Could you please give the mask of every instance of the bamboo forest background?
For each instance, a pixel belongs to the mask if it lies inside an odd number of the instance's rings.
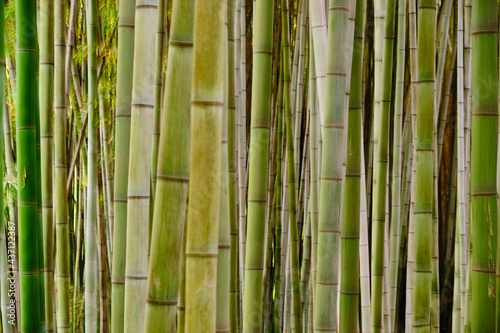
[[[10,0],[0,2],[0,108],[2,122],[0,140],[0,200],[0,295],[2,332],[245,332],[495,332],[500,330],[500,257],[498,213],[498,144],[499,2],[491,0]]]

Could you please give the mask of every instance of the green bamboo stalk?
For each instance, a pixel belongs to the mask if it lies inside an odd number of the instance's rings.
[[[80,173],[79,190],[79,197],[77,201],[78,211],[78,215],[76,227],[76,255],[74,269],[74,278],[73,309],[73,313],[77,312],[76,311],[77,305],[76,301],[80,291],[80,272],[79,274],[80,267],[80,263],[82,243],[82,236],[81,232],[82,228],[83,206],[84,200],[84,184],[83,180],[84,168],[82,162],[84,158],[80,158],[81,167],[79,171]],[[73,321],[73,333],[77,333],[77,323],[75,318]]]
[[[292,110],[290,91],[291,87],[290,58],[289,29],[289,17],[287,3],[283,0],[281,0],[281,6],[282,32],[282,41],[283,77],[283,92],[285,112],[287,160],[288,167],[289,209],[289,224],[291,248],[291,272],[293,296],[293,307],[295,331],[300,333],[302,329],[300,283],[299,240],[299,232],[297,226],[296,214],[297,210],[296,203],[295,169],[294,158],[294,146]]]
[[[164,48],[164,42],[166,33],[165,28],[165,1],[160,0],[158,3],[156,41],[155,50],[154,89],[153,133],[152,140],[151,172],[152,192],[152,198],[155,195],[157,179],[156,178],[157,171],[158,151],[160,136],[160,120],[162,97],[163,70]]]
[[[147,285],[148,261],[149,243],[150,219],[150,195],[151,149],[153,126],[154,88],[154,70],[155,44],[155,26],[151,24],[157,16],[157,0],[136,0],[134,57],[130,138],[128,189],[126,248],[125,283],[125,317],[124,332],[142,332],[144,328]],[[145,161],[138,164],[137,161]]]
[[[337,303],[339,244],[342,197],[343,169],[342,164],[345,156],[344,127],[346,76],[347,69],[345,49],[336,46],[348,44],[347,34],[348,30],[348,2],[340,0],[331,0],[329,4],[329,28],[327,48],[328,57],[326,72],[326,91],[330,92],[326,95],[324,120],[322,126],[323,149],[322,154],[320,195],[318,229],[316,295],[314,326],[315,332],[326,331],[336,331],[337,325]]]
[[[100,193],[103,193],[103,200],[98,200],[97,209],[98,222],[97,229],[98,254],[99,276],[98,274],[99,284],[99,296],[100,300],[99,305],[99,319],[100,323],[99,328],[99,332],[104,333],[109,333],[108,318],[108,313],[107,276],[107,270],[108,262],[106,252],[106,230],[105,226],[106,222],[104,216],[104,192],[103,188],[104,182],[100,180],[98,182],[98,198]]]
[[[54,99],[55,105],[55,185],[56,207],[55,211],[56,225],[56,252],[57,256],[56,265],[56,270],[58,290],[57,295],[57,330],[60,332],[70,332],[71,328],[70,322],[69,283],[70,285],[68,230],[67,195],[66,191],[67,177],[66,141],[67,133],[66,129],[67,123],[67,115],[65,89],[65,34],[66,30],[65,21],[65,1],[55,1],[55,9],[54,13],[55,25],[54,37],[55,45],[55,63],[54,67],[55,77]]]
[[[39,45],[40,49],[40,96],[39,94],[40,116],[41,152],[41,186],[42,194],[43,248],[43,253],[44,261],[43,263],[44,281],[46,332],[54,332],[54,322],[52,314],[54,281],[53,242],[53,233],[52,229],[53,215],[52,172],[52,150],[53,139],[52,124],[54,92],[54,28],[53,24],[54,16],[54,5],[53,1],[44,1],[40,2],[40,41]]]
[[[39,265],[39,236],[37,216],[37,167],[36,144],[36,123],[38,103],[38,93],[37,80],[34,80],[37,66],[37,41],[36,24],[36,6],[35,1],[29,0],[16,1],[16,34],[17,38],[16,53],[16,60],[18,67],[17,76],[18,80],[16,96],[17,100],[17,110],[16,118],[17,132],[16,136],[17,140],[18,197],[19,217],[19,248],[20,300],[20,326],[22,331],[33,332],[41,332]]]
[[[498,26],[497,1],[482,1],[472,0],[471,30],[471,82],[472,94],[471,105],[472,117],[471,140],[470,187],[470,208],[471,244],[474,250],[471,256],[472,271],[471,275],[472,289],[471,328],[472,332],[487,331],[495,331],[496,301],[491,291],[495,289],[495,269],[491,269],[496,264],[497,248],[497,205],[496,172],[497,164],[496,159],[498,147],[498,89],[489,87],[498,87],[498,71],[491,68],[498,69]]]
[[[186,287],[185,291],[186,305],[185,332],[215,331],[216,323],[215,305],[216,301],[217,259],[221,165],[221,131],[224,93],[225,26],[224,26],[227,2],[223,0],[209,2],[198,0],[195,3],[195,14],[192,85],[191,96],[191,130],[189,188],[190,196],[188,206],[186,256]],[[212,59],[208,63],[205,59]]]
[[[377,143],[374,147],[373,193],[372,234],[372,281],[371,290],[372,294],[371,301],[372,314],[371,321],[373,332],[381,332],[383,327],[383,304],[382,299],[384,279],[384,264],[385,252],[384,243],[385,237],[387,186],[389,135],[390,111],[392,84],[393,51],[394,47],[395,31],[395,18],[396,0],[388,0],[386,4],[385,11],[381,76],[379,95],[379,100],[376,93],[375,91],[374,121],[374,137]],[[377,79],[375,74],[375,87],[377,87]],[[380,105],[377,112],[377,100]],[[386,328],[390,330],[390,326]]]
[[[266,196],[267,162],[269,139],[269,117],[271,97],[271,82],[273,26],[273,1],[257,0],[254,15],[254,35],[252,87],[251,120],[251,128],[249,153],[248,212],[245,264],[243,318],[243,333],[260,332],[262,328],[262,288],[264,240]]]
[[[247,84],[246,65],[246,8],[245,1],[241,0],[240,7],[240,77],[239,75],[240,86],[238,110],[238,166],[239,218],[238,233],[239,231],[239,269],[240,291],[239,295],[240,315],[240,331],[243,327],[243,316],[242,314],[245,283],[245,265],[246,251],[247,205],[247,182],[248,178],[247,167],[247,123],[246,110],[247,106],[246,89]]]
[[[362,54],[364,18],[363,8],[365,4],[363,0],[356,1],[353,52],[348,116],[347,149],[346,168],[341,230],[341,276],[339,322],[339,332],[356,332],[358,325],[358,318],[360,282],[360,250],[359,246],[360,236],[360,192],[362,141],[361,136],[362,109],[361,105],[362,95],[362,79],[363,67]]]
[[[418,61],[417,106],[418,110],[417,117],[417,133],[416,154],[417,164],[415,181],[416,185],[414,230],[415,262],[413,270],[414,274],[413,289],[414,296],[413,301],[413,332],[429,332],[431,328],[430,318],[431,300],[431,261],[432,233],[432,202],[434,157],[434,136],[433,131],[435,103],[434,98],[435,66],[435,27],[436,13],[435,0],[420,0],[418,6]]]
[[[228,159],[228,115],[229,111],[228,104],[229,94],[228,89],[229,85],[228,78],[229,64],[224,67],[224,97],[221,127],[221,142],[220,140],[221,151],[220,184],[219,215],[218,238],[217,272],[216,275],[216,319],[215,326],[216,332],[228,332],[230,329],[229,316],[229,296],[231,255],[230,250],[230,232],[229,209]],[[228,64],[228,52],[229,48],[228,37],[228,16],[226,11],[225,16],[224,64]]]
[[[97,90],[98,86],[97,69],[97,48],[98,28],[97,26],[98,16],[97,0],[92,0],[87,2],[87,33],[88,55],[88,111],[89,123],[88,128],[87,191],[87,207],[85,239],[85,333],[93,333],[97,332],[97,293],[96,289],[97,281],[97,247],[96,234],[98,193],[97,184],[97,160],[98,138],[98,99]]]
[[[275,205],[275,225],[274,270],[274,287],[276,291],[273,313],[273,326],[275,332],[279,332],[281,323],[280,318],[281,309],[280,307],[282,299],[280,291],[282,287],[281,282],[281,274],[282,264],[281,260],[282,252],[281,238],[282,228],[281,214],[282,202],[281,198],[282,194],[282,167],[283,125],[282,115],[283,99],[283,84],[280,84],[278,88],[278,95],[277,130],[276,168],[275,187],[275,194],[276,198]]]
[[[194,1],[174,1],[173,5],[168,58],[161,130],[164,135],[160,136],[157,175],[157,181],[152,233],[146,314],[145,331],[150,332],[162,332],[166,328],[173,331],[175,327],[177,298],[179,293],[181,249],[182,235],[186,211],[189,169],[190,115],[189,111],[190,107],[189,99],[191,88],[193,25],[194,21]],[[163,260],[168,257],[168,261]]]
[[[228,45],[228,60],[227,64],[228,68],[228,170],[230,238],[230,261],[229,300],[229,309],[230,331],[236,333],[238,332],[238,226],[237,187],[238,183],[237,176],[237,111],[239,88],[239,45],[235,42],[235,38],[239,38],[238,23],[239,17],[235,16],[235,0],[228,0],[227,5],[227,11],[228,33],[227,37]]]
[[[11,296],[11,281],[9,272],[9,261],[7,255],[7,244],[6,235],[8,229],[5,228],[5,224],[4,213],[2,212],[0,219],[0,275],[1,279],[0,284],[2,319],[2,332],[13,332],[14,327],[12,324],[14,321],[12,317],[8,315],[10,312],[9,306],[10,308],[15,301]],[[0,87],[5,88],[6,72],[5,58],[4,11],[4,3],[0,3]],[[4,94],[0,94],[0,110],[2,119],[7,111]],[[3,184],[5,178],[3,171],[4,159],[3,154],[0,153],[0,165],[2,166],[2,170],[0,173],[0,184]],[[4,188],[3,185],[0,189],[0,207],[4,208]],[[0,127],[0,151],[4,144],[3,127]]]
[[[111,332],[116,333],[122,333],[124,329],[124,315],[125,271],[127,216],[127,191],[128,183],[130,123],[132,85],[134,37],[135,7],[135,0],[119,0],[119,9],[118,47],[117,68],[116,97],[115,160],[114,205],[113,256],[111,279],[112,287],[111,318]]]
[[[313,305],[316,299],[316,284],[317,262],[317,246],[318,226],[319,204],[318,200],[319,196],[319,143],[320,131],[317,106],[315,60],[312,37],[309,41],[309,78],[308,98],[310,117],[310,147],[310,201],[311,225],[311,263],[312,299]],[[314,322],[314,318],[310,319]]]
[[[402,129],[404,98],[405,64],[406,32],[406,0],[398,0],[398,16],[397,49],[396,82],[394,121],[393,140],[392,203],[391,207],[390,242],[390,292],[391,332],[395,332],[396,321],[397,285],[398,280],[399,246],[399,233],[401,229],[401,203],[404,196],[400,198],[401,188],[402,152]]]
[[[452,326],[452,333],[460,333],[462,328],[461,323],[461,311],[460,288],[460,265],[459,246],[459,242],[458,242],[460,234],[459,233],[459,228],[456,228],[455,239],[454,273],[453,301]],[[463,7],[463,1],[462,3],[462,9]]]
[[[443,77],[445,65],[446,57],[446,52],[448,43],[448,34],[451,10],[453,1],[449,0],[444,0],[441,6],[442,6],[440,17],[440,28],[439,32],[436,32],[436,37],[439,37],[439,44],[438,61],[436,75],[435,99],[435,103],[436,111],[434,117],[436,124],[439,113],[439,108],[440,104],[443,94],[442,90],[443,82]]]
[[[326,99],[325,80],[327,68],[327,49],[324,48],[327,46],[327,21],[325,11],[326,8],[324,0],[317,1],[309,1],[309,13],[311,21],[311,34],[313,41],[313,45],[315,61],[315,68],[316,76],[317,92],[319,103],[320,124],[323,126],[325,117],[326,107],[325,103]]]
[[[177,309],[177,319],[178,319],[176,328],[178,333],[185,333],[185,288],[186,278],[185,280],[186,272],[186,259],[185,252],[187,237],[187,232],[185,229],[182,236],[181,253],[180,267],[179,282],[179,295]],[[187,210],[187,204],[186,207]]]

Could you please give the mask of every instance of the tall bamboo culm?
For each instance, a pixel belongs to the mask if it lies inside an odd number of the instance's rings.
[[[219,217],[220,204],[221,146],[222,119],[224,92],[224,73],[226,44],[225,19],[227,2],[225,0],[213,1],[195,0],[193,64],[191,99],[191,126],[189,188],[190,197],[188,203],[186,255],[186,276],[185,295],[186,303],[185,332],[216,331],[216,295]],[[207,63],[207,58],[212,60]]]
[[[243,333],[258,332],[262,331],[262,300],[263,286],[262,282],[264,263],[264,239],[265,227],[267,167],[268,156],[271,98],[271,83],[273,28],[273,1],[257,0],[254,13],[254,26],[253,69],[251,115],[248,176],[247,236],[246,243],[243,312]]]
[[[495,269],[497,250],[497,198],[496,177],[497,173],[498,121],[498,70],[491,70],[498,68],[498,30],[497,1],[489,0],[472,0],[471,30],[471,87],[472,91],[471,106],[472,117],[471,138],[470,195],[470,210],[471,242],[473,250],[471,257],[472,307],[470,308],[471,332],[489,331],[495,331],[496,301],[491,294],[495,287]]]
[[[326,92],[325,111],[322,126],[322,144],[319,209],[317,257],[316,296],[316,301],[314,307],[314,332],[331,331],[336,331],[337,325],[337,305],[340,232],[342,200],[343,169],[342,164],[344,159],[346,146],[344,141],[345,93],[347,66],[347,58],[344,53],[350,47],[344,48],[337,45],[345,45],[350,41],[347,37],[348,27],[348,1],[342,0],[331,0],[329,4],[329,29],[327,46],[326,85]],[[332,200],[338,204],[331,205]]]
[[[131,103],[132,85],[135,11],[135,0],[119,0],[119,9],[118,46],[117,69],[115,137],[115,170],[114,193],[114,216],[112,272],[111,276],[112,290],[111,315],[111,333],[122,333],[124,329],[125,260],[127,220],[127,198],[128,176]]]
[[[237,187],[238,183],[237,172],[237,109],[240,80],[239,75],[239,46],[235,39],[239,39],[239,33],[238,29],[239,19],[239,13],[235,9],[237,0],[227,0],[227,23],[228,59],[227,63],[228,77],[228,88],[227,92],[228,104],[228,121],[227,125],[228,129],[228,181],[229,203],[229,211],[230,253],[229,304],[229,319],[231,332],[238,333],[238,220]]]
[[[179,291],[181,249],[187,202],[189,169],[190,115],[190,104],[193,42],[194,0],[183,1],[175,0],[173,4],[170,37],[161,126],[161,133],[159,147],[155,200],[151,241],[150,264],[149,268],[145,326],[145,332],[162,332],[166,329],[173,332],[176,325],[176,308]]]
[[[41,178],[43,241],[43,253],[44,261],[43,263],[44,281],[46,332],[54,332],[54,320],[52,310],[54,303],[53,297],[54,283],[53,236],[53,195],[52,191],[53,171],[52,165],[53,143],[53,131],[52,127],[53,115],[54,87],[53,83],[54,77],[54,1],[44,1],[40,1],[40,35],[39,40],[40,56],[39,77],[40,81],[39,102],[40,114],[41,166]]]
[[[390,331],[390,327],[383,327],[383,310],[384,268],[385,248],[384,244],[385,234],[386,217],[387,183],[387,176],[389,152],[389,137],[390,111],[392,87],[392,75],[394,42],[395,36],[396,0],[387,0],[386,5],[385,12],[382,57],[381,81],[377,82],[381,87],[379,89],[380,96],[378,116],[375,105],[374,112],[375,112],[374,123],[374,136],[377,143],[374,146],[373,192],[372,235],[372,269],[371,273],[372,279],[371,289],[372,295],[371,301],[372,315],[372,332],[381,332],[383,328]]]
[[[0,235],[0,277],[1,299],[2,321],[2,332],[13,332],[13,327],[9,322],[10,318],[7,307],[11,306],[11,295],[9,295],[10,280],[8,278],[10,277],[6,243],[6,231],[4,223],[5,219],[3,215],[0,221],[0,230],[2,231]],[[0,86],[4,90],[6,75],[5,57],[4,12],[4,3],[0,3]],[[7,109],[4,94],[0,94],[0,117],[3,117]],[[3,125],[0,129],[0,152],[4,145],[4,140]],[[2,186],[0,190],[0,207],[4,207],[4,190]],[[3,183],[5,177],[4,177],[3,169],[0,173],[0,183]],[[4,159],[3,154],[0,154],[0,165],[4,165]],[[48,95],[50,97],[50,91]]]
[[[69,285],[70,281],[69,265],[68,222],[66,185],[67,181],[66,138],[67,115],[65,89],[65,36],[66,31],[65,18],[65,0],[56,0],[55,5],[54,17],[55,27],[54,35],[55,41],[55,64],[54,68],[55,76],[55,94],[54,98],[55,106],[55,186],[56,205],[55,209],[56,217],[56,250],[57,258],[56,262],[57,288],[57,303],[58,307],[57,316],[57,328],[58,332],[69,332],[71,328],[70,321]]]
[[[144,331],[147,284],[149,246],[144,245],[149,244],[150,206],[150,197],[151,149],[153,126],[154,92],[155,25],[151,24],[157,17],[157,0],[136,0],[135,26],[132,99],[129,160],[127,217],[126,248],[125,283],[124,333],[136,333]],[[137,163],[137,161],[144,161],[144,163]]]
[[[432,231],[432,201],[434,158],[434,112],[435,108],[434,95],[435,73],[435,38],[436,4],[434,0],[420,0],[418,4],[418,28],[417,41],[418,57],[417,110],[416,174],[415,183],[416,188],[415,195],[414,240],[415,255],[413,289],[413,332],[430,332],[431,265]]]
[[[302,332],[302,323],[301,298],[299,286],[300,280],[299,245],[299,233],[297,225],[296,182],[295,178],[294,149],[293,127],[291,91],[291,83],[289,29],[289,16],[288,5],[286,1],[282,0],[281,5],[282,31],[282,60],[283,68],[282,72],[283,78],[283,93],[285,114],[286,140],[286,149],[288,185],[289,190],[288,193],[289,218],[291,266],[291,278],[293,297],[292,296],[293,308],[293,320],[295,331],[299,333]]]
[[[88,129],[87,180],[87,207],[85,237],[85,333],[93,333],[97,332],[97,278],[98,274],[97,269],[97,236],[96,236],[98,192],[97,185],[97,160],[98,138],[99,123],[97,106],[98,102],[97,87],[97,46],[98,30],[97,21],[98,5],[97,0],[91,0],[87,2],[87,30],[88,56],[88,102],[87,100],[89,122]]]
[[[17,83],[16,101],[17,107],[16,121],[17,131],[17,155],[18,209],[19,251],[20,315],[20,327],[22,332],[41,332],[39,265],[39,240],[37,204],[37,172],[36,139],[36,121],[38,109],[38,83],[35,79],[37,67],[37,41],[36,24],[36,2],[32,0],[22,0],[16,2],[16,31],[17,43],[16,47]]]
[[[365,0],[356,0],[356,11],[351,78],[349,101],[346,169],[341,230],[341,276],[339,322],[339,332],[356,332],[358,325],[358,321],[353,319],[358,317],[360,283],[360,266],[359,262],[360,254],[359,244],[360,240],[360,190],[362,142],[361,126],[362,118],[362,92],[363,54],[364,12]]]
[[[395,90],[394,111],[393,153],[392,190],[391,219],[390,230],[390,292],[391,332],[395,332],[396,316],[397,294],[398,273],[400,230],[402,230],[401,221],[401,204],[406,199],[400,195],[402,186],[401,182],[402,158],[402,140],[403,118],[404,98],[405,64],[406,34],[406,18],[407,0],[398,0],[398,16],[397,47],[396,84]]]

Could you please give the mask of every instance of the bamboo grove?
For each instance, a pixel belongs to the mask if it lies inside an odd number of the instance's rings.
[[[499,138],[500,2],[489,0],[10,0],[0,2],[0,116],[1,215],[0,222],[0,332],[59,332],[111,333],[167,332],[295,333],[500,332]]]

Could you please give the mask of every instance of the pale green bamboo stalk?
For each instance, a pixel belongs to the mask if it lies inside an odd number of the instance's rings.
[[[461,314],[460,279],[460,267],[459,244],[458,240],[460,236],[458,227],[456,228],[455,239],[455,245],[454,268],[455,266],[454,273],[453,303],[452,324],[452,333],[460,333],[462,328],[461,321]]]
[[[344,127],[346,77],[347,67],[345,49],[336,46],[348,44],[348,2],[340,0],[331,0],[329,6],[328,61],[327,67],[326,90],[330,92],[326,97],[322,136],[323,137],[319,212],[316,293],[314,325],[315,331],[328,331],[335,332],[337,328],[337,299],[340,221],[341,217],[343,172],[342,164],[345,156]]]
[[[446,54],[447,47],[449,34],[448,34],[451,10],[453,2],[452,0],[443,0],[441,7],[442,7],[440,17],[440,30],[436,33],[436,37],[439,37],[438,50],[438,61],[436,73],[435,96],[435,105],[436,111],[434,115],[434,120],[436,124],[438,119],[441,99],[443,95],[442,91],[444,68],[445,68]]]
[[[16,281],[9,276],[9,259],[7,256],[7,245],[6,234],[9,230],[5,228],[5,221],[3,212],[0,217],[0,274],[1,280],[0,282],[2,331],[6,333],[13,332],[15,317],[9,316],[10,310],[8,307],[12,307],[14,300],[11,296],[12,292],[12,282]],[[0,87],[5,91],[6,69],[5,61],[4,8],[5,4],[0,2]],[[4,158],[1,150],[4,146],[4,138],[3,127],[0,127],[0,164],[3,168],[0,172],[0,183],[2,186],[0,189],[0,207],[4,208],[4,190],[3,183],[5,178],[3,170]],[[0,93],[0,117],[4,118],[4,115],[7,111],[5,100],[5,95]],[[50,23],[46,28],[49,36],[47,36],[46,41],[50,46]],[[49,88],[46,95],[48,101],[50,101],[51,93],[51,89]],[[51,70],[50,65],[47,69],[47,75],[50,79]],[[43,4],[48,6],[48,3]],[[45,106],[49,105],[48,102]]]
[[[310,203],[311,225],[311,275],[310,279],[312,282],[312,301],[314,305],[316,298],[316,284],[317,262],[317,238],[318,234],[319,194],[319,143],[320,129],[317,105],[315,61],[313,43],[313,39],[309,38],[309,79],[308,98],[310,117],[310,147]],[[314,317],[309,319],[314,323]]]
[[[85,333],[93,333],[97,332],[97,294],[96,290],[97,284],[97,246],[96,235],[97,213],[98,194],[97,185],[97,160],[98,138],[98,122],[97,67],[97,36],[98,30],[97,24],[98,16],[97,0],[92,0],[87,2],[87,31],[88,57],[88,113],[89,117],[88,136],[87,199],[87,212],[85,238]]]
[[[160,136],[157,175],[157,182],[155,199],[156,203],[153,218],[148,288],[147,297],[145,331],[150,332],[162,332],[166,329],[175,330],[177,297],[179,292],[181,249],[182,236],[186,214],[189,169],[190,107],[191,79],[192,66],[194,10],[193,1],[174,1],[172,11],[172,19],[170,33],[169,49],[166,74],[161,132],[166,134]],[[168,261],[163,260],[168,257]]]
[[[52,124],[54,93],[54,31],[54,1],[41,1],[40,6],[40,31],[41,31],[39,44],[40,50],[40,93],[39,97],[40,113],[41,155],[41,180],[42,206],[43,252],[44,292],[46,327],[46,332],[54,332],[54,323],[52,312],[54,301],[52,297],[54,288],[54,265],[52,251],[53,251],[52,222],[53,218],[52,169],[53,139]],[[3,38],[3,30],[0,33]],[[2,70],[3,76],[6,70]]]
[[[385,7],[385,12],[383,40],[383,51],[381,73],[381,81],[378,81],[381,86],[378,90],[379,94],[377,98],[377,77],[375,74],[375,86],[374,125],[374,137],[376,142],[374,146],[373,194],[372,233],[372,281],[371,290],[372,294],[371,301],[372,314],[371,321],[373,332],[381,332],[383,328],[383,304],[384,262],[385,254],[384,243],[385,237],[387,186],[388,161],[390,110],[392,86],[392,73],[395,26],[395,18],[396,0],[388,0]],[[377,110],[377,103],[379,103],[379,110]]]
[[[241,311],[240,316],[240,331],[243,327],[243,298],[245,286],[245,267],[246,249],[247,207],[246,203],[247,195],[247,181],[248,177],[247,160],[247,123],[246,110],[247,106],[246,91],[247,82],[246,69],[246,8],[245,1],[241,0],[240,13],[240,60],[240,75],[239,77],[240,85],[238,109],[238,167],[239,217],[238,231],[239,235],[239,276],[240,284],[239,303]]]
[[[125,264],[127,217],[127,191],[128,183],[130,123],[132,83],[134,38],[135,6],[135,0],[119,0],[119,9],[118,47],[117,68],[116,99],[115,160],[114,204],[113,256],[111,281],[112,285],[111,324],[111,332],[116,333],[122,333],[124,329],[124,320]]]
[[[186,278],[185,280],[186,272],[186,259],[185,252],[187,236],[187,230],[184,230],[182,237],[181,252],[180,268],[179,281],[179,296],[177,308],[177,333],[185,333],[185,288]],[[187,210],[187,204],[186,207]]]
[[[324,123],[326,108],[326,82],[325,84],[327,68],[327,51],[326,47],[328,43],[327,38],[327,27],[326,8],[324,0],[311,0],[309,3],[309,14],[311,22],[311,34],[313,41],[313,45],[315,61],[315,68],[316,76],[317,92],[319,103],[319,111],[321,130]]]
[[[274,331],[279,332],[281,323],[280,318],[282,297],[281,292],[282,284],[281,280],[282,260],[282,244],[281,240],[282,228],[281,214],[282,202],[281,198],[282,194],[282,167],[283,125],[282,115],[283,101],[282,94],[283,86],[281,83],[278,88],[277,125],[277,138],[276,161],[275,195],[275,228],[276,232],[275,234],[274,265],[275,270],[274,281],[275,294],[273,316],[273,325]]]
[[[67,123],[67,115],[65,89],[65,31],[65,1],[55,1],[55,29],[54,33],[55,49],[55,61],[54,72],[55,86],[54,90],[55,118],[55,135],[54,139],[55,147],[55,193],[56,205],[55,209],[56,227],[56,270],[58,291],[57,294],[57,330],[60,332],[70,332],[71,328],[69,283],[70,285],[68,229],[67,197],[66,188],[67,178],[66,141],[67,133],[66,129]]]
[[[158,3],[157,18],[157,25],[155,51],[154,88],[153,134],[152,139],[151,171],[152,193],[153,199],[156,192],[156,185],[157,181],[156,176],[157,172],[158,150],[160,137],[161,123],[160,125],[161,113],[162,94],[163,92],[162,86],[163,80],[163,69],[164,47],[164,41],[166,36],[165,25],[165,1],[160,0]]]
[[[237,112],[239,88],[240,83],[239,76],[239,46],[237,42],[235,44],[235,38],[239,38],[238,23],[239,25],[239,16],[235,9],[237,0],[227,0],[227,14],[228,32],[227,36],[228,50],[228,59],[227,64],[228,78],[228,158],[229,213],[230,251],[229,306],[229,314],[230,332],[238,333],[238,214],[237,187],[238,183],[237,174],[237,119],[238,115]]]
[[[225,25],[224,30],[225,39],[223,43],[224,47],[224,65],[224,73],[223,106],[221,128],[220,155],[221,159],[220,176],[219,220],[218,233],[218,249],[217,262],[216,285],[216,311],[216,319],[215,326],[216,332],[227,332],[230,330],[229,313],[229,297],[231,254],[230,249],[231,246],[230,241],[229,191],[228,174],[228,114],[230,112],[228,107],[229,93],[229,68],[233,67],[228,64],[229,57],[228,24],[228,19],[227,6],[230,1],[226,1],[226,8],[224,16]]]
[[[217,256],[219,220],[221,163],[221,132],[224,92],[225,43],[226,35],[224,26],[227,2],[223,0],[210,2],[195,0],[195,14],[192,87],[191,94],[191,131],[189,189],[190,196],[188,204],[186,258],[186,309],[185,332],[216,331],[216,304]],[[212,60],[207,63],[207,58]],[[210,193],[208,199],[206,193]]]
[[[273,2],[261,0],[257,0],[254,15],[254,32],[255,38],[253,52],[252,109],[249,157],[248,215],[247,228],[247,238],[245,258],[245,265],[243,313],[243,333],[260,332],[262,328],[262,288],[264,240],[265,223],[267,161],[269,138],[269,118],[271,95],[271,81],[273,29]],[[246,235],[241,232],[242,238]]]
[[[148,262],[149,244],[151,150],[153,125],[154,89],[154,70],[155,44],[155,26],[151,24],[157,18],[157,0],[137,0],[135,18],[134,54],[131,119],[128,185],[127,195],[128,199],[127,208],[126,256],[125,265],[125,285],[124,332],[142,332],[144,328],[147,286]]]
[[[77,220],[76,229],[76,255],[74,269],[74,278],[73,309],[73,313],[77,312],[76,311],[77,304],[76,300],[79,294],[80,290],[80,285],[81,283],[79,278],[80,262],[82,241],[82,236],[81,232],[82,228],[82,221],[84,202],[85,201],[84,194],[84,184],[83,177],[84,175],[83,158],[80,158],[81,168],[80,166],[79,197],[77,203],[78,216]],[[77,328],[76,317],[73,321],[73,333],[77,332]]]
[[[360,281],[361,325],[361,333],[371,333],[371,308],[370,295],[371,297],[370,288],[370,271],[369,267],[370,263],[369,253],[368,230],[366,184],[364,155],[362,152],[361,157],[361,177],[360,184],[361,188],[360,207],[360,240],[359,244],[360,248]],[[363,142],[363,127],[361,127],[361,136],[362,134],[361,142]]]
[[[112,268],[113,248],[114,220],[114,167],[113,158],[111,154],[111,147],[109,146],[108,129],[106,114],[109,112],[108,105],[105,98],[100,93],[100,100],[102,99],[99,109],[100,117],[101,138],[102,146],[101,154],[102,160],[102,168],[105,175],[103,182],[103,190],[104,188],[103,198],[105,198],[107,205],[103,206],[107,211],[106,218],[107,216],[106,227],[107,233],[106,239],[109,255],[108,257],[109,267]]]
[[[291,280],[293,295],[293,308],[295,331],[299,333],[302,332],[302,326],[300,284],[299,239],[299,231],[297,226],[296,211],[297,213],[296,200],[295,169],[294,156],[293,127],[291,98],[290,94],[291,85],[289,32],[289,16],[287,4],[285,0],[281,0],[281,7],[282,31],[282,41],[283,77],[283,94],[285,111],[287,162],[288,169],[289,207],[289,222],[291,253]]]

